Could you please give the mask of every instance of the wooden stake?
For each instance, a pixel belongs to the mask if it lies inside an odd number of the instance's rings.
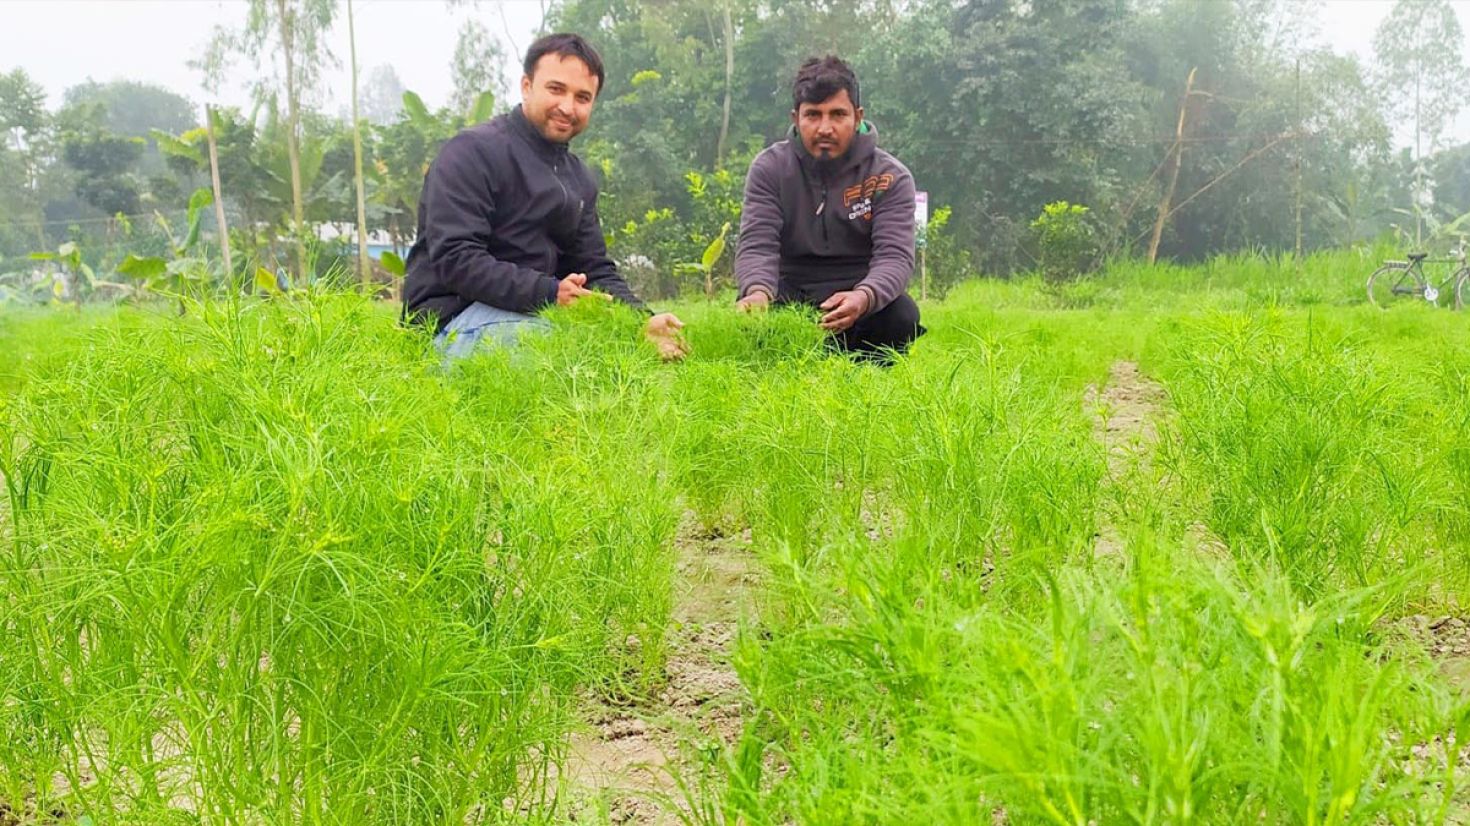
[[[1168,216],[1171,212],[1170,205],[1175,192],[1182,163],[1183,143],[1187,112],[1198,67],[1192,68],[1188,76],[1184,95],[1181,102],[1176,133],[1176,140],[1171,148],[1173,161],[1169,181],[1159,205],[1148,253],[1148,262],[1153,265],[1156,261],[1164,227]]]
[[[227,278],[232,278],[234,273],[231,254],[230,242],[224,207],[218,158],[217,143],[213,127],[214,115],[212,107],[205,104],[205,122],[211,172],[213,197],[222,257]]]
[[[919,251],[921,278],[921,300],[927,300],[928,287],[929,281],[927,272],[926,255],[926,248],[921,247]]]

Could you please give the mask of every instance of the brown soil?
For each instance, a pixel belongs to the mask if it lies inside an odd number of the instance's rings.
[[[8,803],[0,801],[0,826],[28,826],[28,824],[59,824],[67,821],[67,813],[58,807],[46,812],[37,812],[34,800],[28,797],[20,810],[12,808]]]
[[[1421,645],[1434,661],[1442,674],[1461,693],[1470,695],[1470,621],[1459,617],[1447,616],[1431,617],[1420,613],[1394,621],[1388,633],[1404,635]]]
[[[1086,405],[1094,411],[1094,433],[1107,449],[1110,471],[1116,476],[1126,470],[1134,457],[1157,442],[1158,436],[1156,421],[1166,395],[1162,386],[1142,373],[1135,362],[1119,361],[1112,365],[1107,381],[1102,388],[1089,387],[1084,397]]]
[[[1085,407],[1093,414],[1095,438],[1103,445],[1106,452],[1109,482],[1117,485],[1128,473],[1148,468],[1150,455],[1158,441],[1158,420],[1166,395],[1161,385],[1144,375],[1134,361],[1119,361],[1112,365],[1108,379],[1102,387],[1090,386],[1084,396]],[[1110,516],[1105,513],[1094,543],[1094,556],[1113,557],[1122,553],[1122,540]]]
[[[748,536],[710,536],[699,531],[691,514],[687,515],[676,542],[679,553],[673,623],[664,687],[652,699],[632,708],[595,704],[587,713],[589,728],[570,737],[570,755],[559,776],[571,819],[599,821],[604,814],[611,823],[670,824],[681,822],[672,807],[684,808],[679,781],[696,773],[687,756],[699,744],[733,744],[741,731],[747,697],[729,661],[740,617],[749,610],[758,578]]]

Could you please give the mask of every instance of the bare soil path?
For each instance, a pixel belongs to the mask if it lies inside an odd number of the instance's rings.
[[[750,549],[749,534],[726,536],[703,534],[692,515],[687,514],[676,541],[678,552],[676,592],[665,685],[652,699],[631,708],[597,704],[587,711],[588,728],[571,736],[570,755],[561,775],[568,814],[577,821],[629,824],[675,824],[680,820],[673,808],[686,806],[677,778],[692,776],[688,755],[702,743],[732,745],[741,733],[747,698],[730,660],[740,618],[748,613],[760,582],[757,563]]]

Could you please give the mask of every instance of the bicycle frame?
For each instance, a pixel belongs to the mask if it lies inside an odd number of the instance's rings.
[[[1411,255],[1408,260],[1385,260],[1380,269],[1398,269],[1400,273],[1390,286],[1390,294],[1396,296],[1412,296],[1421,297],[1430,303],[1437,303],[1445,290],[1454,290],[1467,272],[1467,252],[1464,246],[1457,246],[1449,259],[1431,259],[1421,255]],[[1451,265],[1442,279],[1437,282],[1430,277],[1426,264],[1438,265],[1442,264]]]

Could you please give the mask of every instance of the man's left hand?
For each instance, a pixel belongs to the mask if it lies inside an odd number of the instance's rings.
[[[660,313],[649,318],[645,331],[645,336],[656,348],[661,358],[667,361],[682,359],[690,351],[679,331],[685,326],[673,313]]]
[[[848,290],[834,293],[819,305],[819,309],[826,311],[820,320],[820,326],[831,332],[843,332],[855,324],[868,310],[870,301],[868,293],[864,290]]]

